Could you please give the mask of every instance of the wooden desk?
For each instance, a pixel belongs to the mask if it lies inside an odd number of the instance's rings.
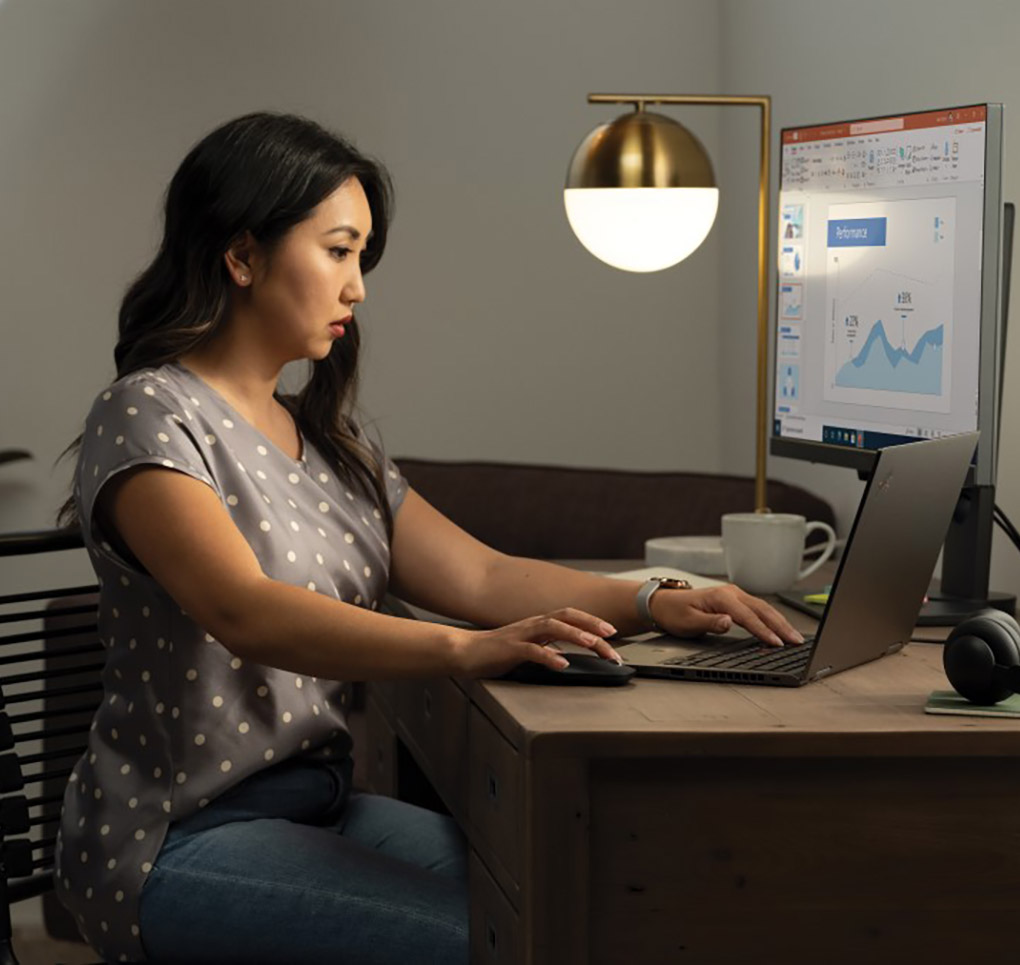
[[[542,688],[503,682],[461,683],[448,680],[372,685],[367,706],[369,770],[376,789],[389,794],[411,785],[419,767],[464,829],[471,844],[471,960],[489,963],[861,963],[954,963],[1015,956],[1020,880],[1020,721],[925,715],[921,709],[930,690],[948,687],[941,669],[941,647],[916,643],[900,653],[798,689],[637,680],[622,688]]]

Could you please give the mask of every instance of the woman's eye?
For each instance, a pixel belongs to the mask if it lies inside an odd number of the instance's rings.
[[[335,246],[330,249],[333,256],[338,260],[344,260],[350,252],[349,248],[341,246]]]

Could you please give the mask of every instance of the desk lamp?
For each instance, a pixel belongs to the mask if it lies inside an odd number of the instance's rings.
[[[718,191],[709,158],[698,139],[673,119],[646,110],[646,104],[748,106],[760,108],[760,145],[758,231],[757,418],[756,441],[755,512],[766,512],[767,352],[768,324],[768,203],[771,100],[768,96],[729,96],[650,94],[590,94],[587,102],[634,104],[635,110],[598,126],[583,139],[571,161],[563,194],[568,221],[579,240],[598,259],[623,270],[649,272],[671,267],[696,250],[713,226],[718,203]]]

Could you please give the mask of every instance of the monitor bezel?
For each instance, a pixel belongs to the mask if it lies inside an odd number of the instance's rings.
[[[1000,377],[1002,239],[1003,223],[1002,182],[1003,170],[1002,103],[981,102],[785,126],[779,130],[777,205],[782,189],[782,149],[787,131],[898,118],[927,113],[939,113],[982,107],[986,112],[984,179],[984,213],[982,237],[982,254],[978,402],[977,429],[982,431],[975,462],[968,474],[967,485],[994,485],[997,465]],[[771,427],[769,451],[773,455],[855,469],[862,473],[870,472],[877,450],[834,445],[817,440],[797,439],[776,435],[775,363],[778,356],[778,323],[780,274],[777,259],[774,266],[776,281],[773,287],[775,307],[771,315],[772,364],[770,368]]]

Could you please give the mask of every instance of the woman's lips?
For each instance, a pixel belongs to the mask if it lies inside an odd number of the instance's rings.
[[[330,324],[329,328],[332,334],[337,338],[342,337],[345,333],[345,324],[352,320],[353,316],[350,315],[341,320]]]

